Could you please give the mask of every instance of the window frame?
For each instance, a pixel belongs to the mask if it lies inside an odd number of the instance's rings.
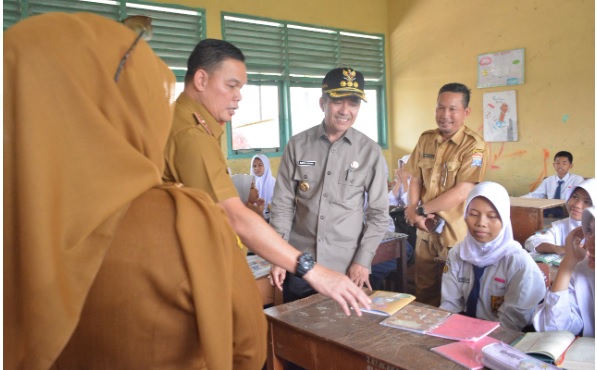
[[[388,136],[387,119],[385,35],[348,30],[302,23],[265,18],[227,12],[221,12],[222,38],[238,46],[245,54],[248,70],[248,85],[273,84],[278,84],[279,88],[280,135],[278,148],[261,148],[237,150],[232,150],[232,130],[231,125],[226,125],[227,141],[227,155],[229,159],[249,158],[256,154],[266,154],[274,156],[281,156],[289,140],[293,134],[292,129],[290,99],[290,87],[299,87],[320,88],[324,73],[320,71],[321,77],[305,77],[291,75],[288,54],[292,52],[288,45],[289,41],[288,26],[294,29],[304,28],[325,30],[336,34],[336,49],[340,47],[341,37],[345,36],[349,38],[358,35],[379,39],[380,45],[381,60],[380,67],[377,71],[380,76],[378,80],[366,80],[366,90],[375,89],[378,96],[376,111],[378,116],[377,128],[378,144],[384,149],[388,148]],[[261,69],[259,62],[251,62],[251,51],[245,53],[242,42],[235,42],[234,36],[227,38],[227,26],[229,22],[243,23],[237,19],[266,23],[265,28],[272,27],[272,32],[276,33],[275,26],[280,25],[281,31],[277,33],[283,34],[283,40],[279,40],[282,50],[278,60],[285,60],[278,74],[264,74],[252,73],[251,68]],[[335,53],[341,59],[336,61],[326,71],[339,65],[352,65],[342,62],[346,55]],[[262,67],[266,69],[269,65],[275,65],[275,59],[270,63],[264,62]],[[266,32],[265,37],[274,37],[277,35]],[[304,69],[310,69],[307,65]],[[253,59],[257,58],[254,53]],[[367,76],[367,72],[363,73]]]

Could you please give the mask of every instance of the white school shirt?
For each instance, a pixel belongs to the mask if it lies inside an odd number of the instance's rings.
[[[516,253],[509,254],[500,260],[494,265],[487,266],[481,279],[480,291],[476,314],[477,318],[493,321],[499,321],[502,326],[516,330],[520,330],[531,323],[533,315],[538,304],[545,295],[546,291],[544,277],[536,263],[524,249],[520,248]],[[473,265],[460,259],[460,242],[449,251],[442,279],[440,308],[456,313],[464,312],[466,308],[466,302],[472,288],[474,281]]]
[[[580,335],[588,337],[595,337],[595,271],[590,269],[588,265],[588,259],[585,259],[578,264],[572,274],[568,290],[565,290],[557,292],[547,291],[544,301],[538,308],[533,318],[533,324],[536,330],[540,332],[546,331],[567,330],[571,332],[575,335]]]
[[[407,205],[407,200],[408,192],[405,192],[404,189],[403,184],[401,183],[399,188],[398,193],[395,197],[392,190],[390,190],[388,194],[389,204],[390,206],[401,207],[406,207]],[[410,177],[407,181],[408,184],[410,184]]]
[[[553,199],[554,197],[557,186],[560,179],[557,175],[553,175],[544,179],[538,187],[533,191],[527,194],[522,196],[522,198],[530,198]],[[566,193],[584,181],[583,177],[569,173],[562,179],[565,182],[562,185],[560,195],[560,199],[566,199]]]
[[[565,240],[568,234],[576,227],[580,226],[580,221],[576,226],[569,217],[564,219],[553,222],[549,228],[539,231],[532,235],[525,241],[524,248],[533,254],[537,253],[535,248],[542,243],[549,243],[562,246],[565,245]]]

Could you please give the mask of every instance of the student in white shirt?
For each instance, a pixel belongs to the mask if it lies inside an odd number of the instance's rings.
[[[531,257],[513,237],[510,215],[510,205],[508,192],[500,185],[493,182],[482,182],[474,187],[467,199],[464,217],[468,231],[463,241],[455,245],[449,252],[442,279],[441,300],[440,308],[453,312],[491,321],[499,321],[502,326],[519,331],[529,325],[536,307],[545,294],[545,284],[543,275]],[[481,276],[475,282],[476,269]]]
[[[271,170],[270,162],[268,157],[262,154],[254,155],[251,161],[250,174],[255,176],[255,185],[259,190],[261,198],[265,200],[263,215],[266,220],[269,220],[269,205],[273,198],[273,194],[276,180],[274,176],[272,175]]]
[[[390,208],[395,207],[406,207],[407,203],[407,197],[411,176],[403,168],[406,164],[410,156],[411,155],[406,155],[398,160],[398,168],[394,172],[396,182],[393,188],[389,191],[388,195]]]
[[[532,255],[537,254],[555,253],[561,255],[565,254],[565,241],[568,234],[574,229],[581,226],[583,211],[587,208],[593,206],[593,199],[597,200],[597,180],[591,178],[584,181],[569,191],[566,198],[566,207],[570,217],[553,222],[549,228],[540,231],[529,237],[526,241],[524,246]]]
[[[545,331],[568,330],[574,334],[589,337],[595,337],[595,219],[596,213],[595,206],[587,209],[583,212],[582,223],[582,228],[578,228],[572,231],[566,239],[566,254],[559,267],[557,275],[551,287],[547,292],[544,301],[538,308],[533,319],[533,325],[537,331]],[[585,241],[582,243],[583,235]]]
[[[545,178],[537,188],[528,194],[521,196],[524,198],[561,199],[565,199],[566,192],[573,188],[582,182],[584,178],[569,172],[573,165],[573,157],[571,153],[566,151],[561,151],[555,154],[553,166],[557,174]],[[558,192],[558,185],[560,189]]]

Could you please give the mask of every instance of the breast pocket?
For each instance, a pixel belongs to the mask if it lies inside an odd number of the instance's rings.
[[[506,286],[504,282],[494,279],[489,285],[490,301],[492,313],[493,312],[497,314],[500,307],[503,304],[506,291]]]
[[[295,181],[296,187],[296,197],[300,199],[311,199],[314,195],[318,186],[319,181],[319,177],[318,172],[314,166],[296,166],[293,179]]]
[[[434,160],[429,158],[423,158],[418,161],[418,166],[421,172],[423,180],[423,184],[430,184],[431,182],[432,171],[433,171]]]
[[[440,180],[440,186],[444,189],[450,189],[455,186],[458,172],[461,167],[461,162],[457,161],[452,161],[450,162],[446,162],[442,168],[442,175]]]
[[[338,185],[339,191],[337,201],[348,206],[355,206],[363,203],[366,179],[367,177],[367,172],[351,169],[343,173],[338,180]]]

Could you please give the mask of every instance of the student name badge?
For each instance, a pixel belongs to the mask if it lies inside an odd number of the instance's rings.
[[[314,166],[316,165],[316,161],[311,161],[299,160],[298,162],[298,166],[304,167],[305,166]]]

